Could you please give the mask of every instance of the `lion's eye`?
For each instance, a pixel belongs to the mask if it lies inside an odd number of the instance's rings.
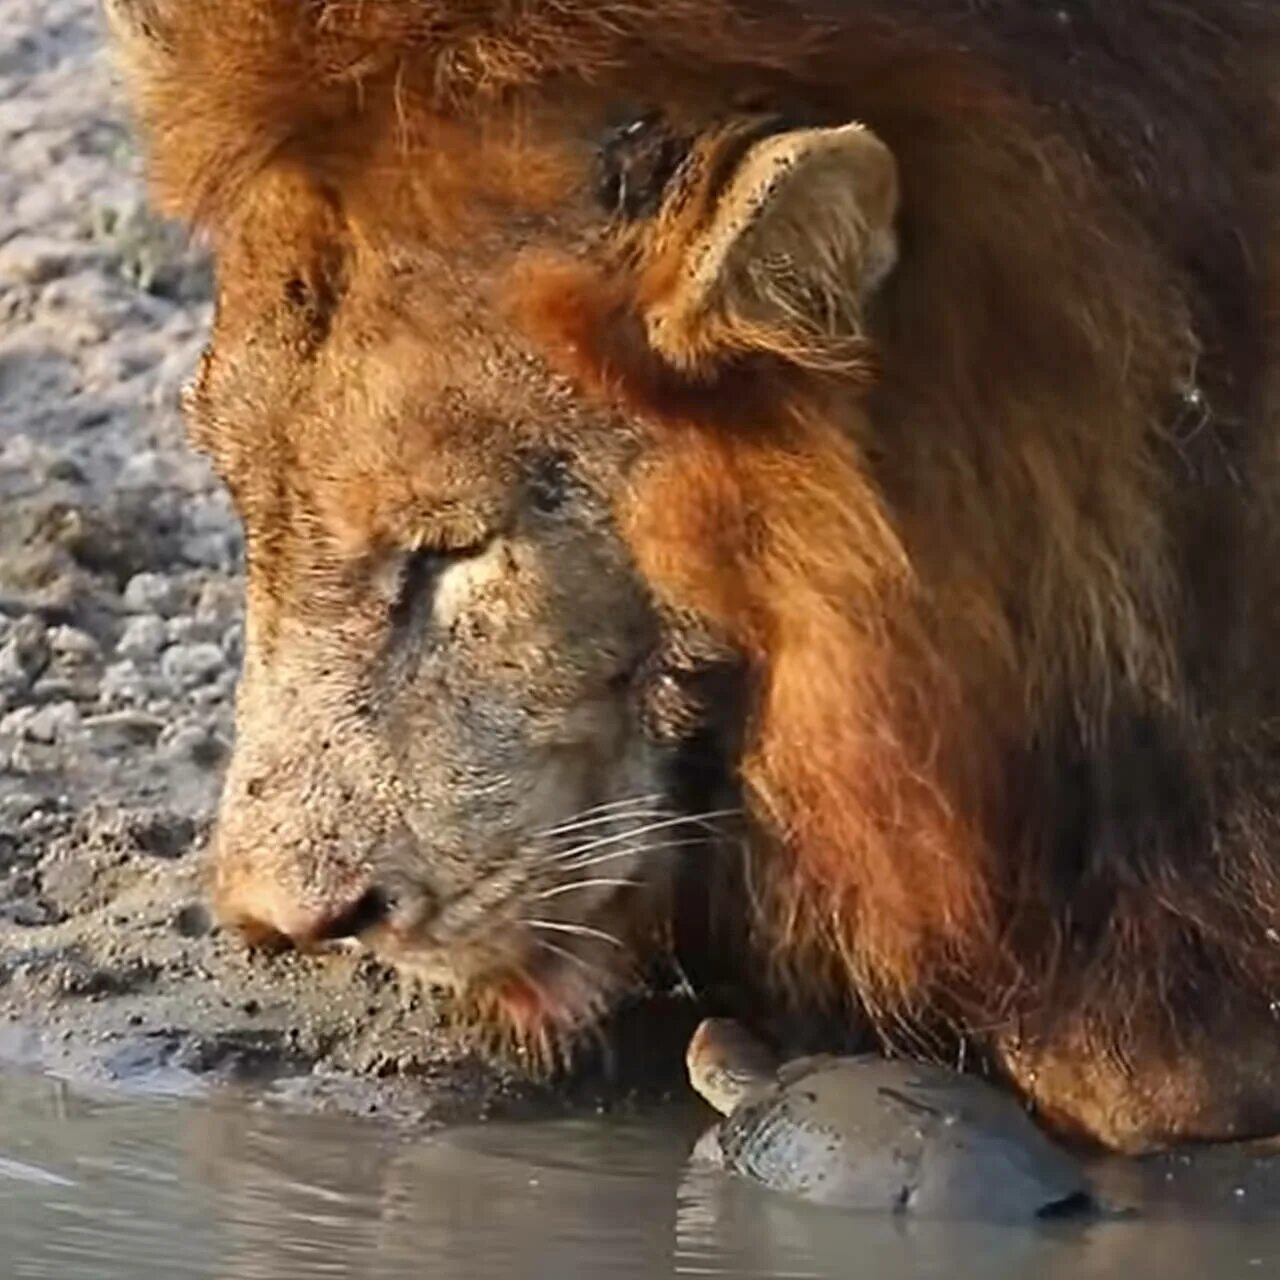
[[[456,549],[422,548],[407,553],[402,561],[394,600],[390,610],[390,620],[393,627],[400,628],[410,623],[422,605],[430,603],[440,578],[448,568],[479,553],[483,548],[479,545]]]

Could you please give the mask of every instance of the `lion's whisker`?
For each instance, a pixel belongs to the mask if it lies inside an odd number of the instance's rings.
[[[686,839],[628,845],[622,848],[611,849],[578,862],[569,863],[559,869],[566,871],[582,871],[612,861],[627,857],[652,855],[684,848],[703,847],[706,841],[700,836]]]
[[[605,970],[566,948],[541,938],[535,939],[539,948],[564,960],[574,963],[593,979],[601,979],[607,977]]]
[[[544,836],[558,834],[567,829],[572,829],[585,820],[606,821],[610,815],[644,806],[652,806],[662,799],[659,793],[649,793],[644,795],[630,797],[589,807],[572,815],[561,822],[537,833]],[[661,810],[655,809],[655,813]]]
[[[553,898],[569,892],[598,887],[639,887],[640,882],[632,879],[608,877],[583,879],[560,884],[534,895],[534,900],[543,900]]]
[[[523,923],[531,928],[563,933],[575,936],[584,937],[606,942],[622,950],[626,950],[625,944],[614,935],[593,927],[576,923],[530,918],[524,918]]]
[[[655,832],[685,825],[698,828],[714,834],[716,830],[715,821],[740,815],[740,809],[724,809],[697,814],[672,816],[623,831],[615,832],[555,853],[552,860],[558,862],[571,860],[586,852],[599,848],[629,840]]]
[[[614,813],[602,815],[548,832],[539,833],[536,837],[550,844],[561,843],[568,839],[592,834],[601,830],[608,830],[621,824],[663,820],[673,816],[670,810],[657,808],[648,810],[633,810],[622,813]]]

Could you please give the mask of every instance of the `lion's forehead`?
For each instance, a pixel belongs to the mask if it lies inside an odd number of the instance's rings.
[[[528,460],[550,453],[570,455],[577,470],[602,489],[614,485],[635,449],[634,428],[586,400],[523,341],[496,303],[476,296],[497,289],[492,279],[439,277],[429,258],[412,274],[401,269],[389,287],[383,262],[356,260],[343,299],[337,302],[326,345],[309,362],[296,361],[278,404],[266,403],[259,421],[248,420],[235,403],[219,405],[216,378],[197,414],[196,436],[229,478],[248,531],[306,517],[352,548],[381,543],[414,544],[430,540],[430,523],[443,522],[456,532],[447,540],[461,540],[498,521]],[[232,326],[213,339],[212,360],[235,364],[246,343]],[[234,378],[224,398],[236,401]],[[232,260],[230,271],[248,270]]]

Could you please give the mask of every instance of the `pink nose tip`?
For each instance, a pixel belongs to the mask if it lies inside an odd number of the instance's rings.
[[[295,896],[276,888],[245,895],[237,900],[219,902],[219,913],[227,924],[255,943],[289,943],[301,949],[313,947],[328,941],[358,937],[384,920],[389,912],[386,896],[379,889],[356,884],[346,891],[322,895]]]

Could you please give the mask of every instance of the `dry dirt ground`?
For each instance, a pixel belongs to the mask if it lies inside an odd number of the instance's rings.
[[[107,1081],[189,1086],[209,1077],[254,1078],[295,1100],[365,1108],[399,1107],[440,1117],[549,1096],[452,1041],[427,999],[360,957],[250,956],[212,927],[201,901],[201,853],[229,743],[240,646],[240,540],[228,501],[203,461],[185,447],[177,409],[178,392],[200,349],[211,312],[209,267],[179,231],[147,213],[138,166],[93,0],[0,0],[0,1054]],[[633,1072],[609,1082],[591,1069],[560,1097],[619,1097]],[[637,1042],[656,1043],[642,1025]]]

